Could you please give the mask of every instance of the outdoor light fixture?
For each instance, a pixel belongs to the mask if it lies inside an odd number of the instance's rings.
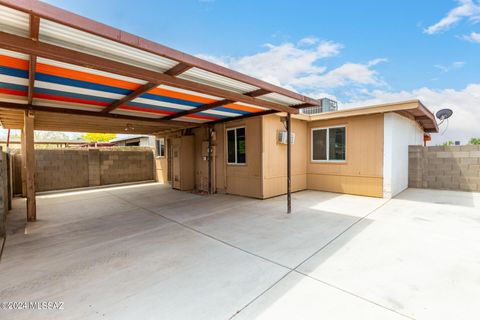
[[[127,122],[125,129],[123,130],[128,131],[134,131],[135,129],[133,125],[128,123]]]

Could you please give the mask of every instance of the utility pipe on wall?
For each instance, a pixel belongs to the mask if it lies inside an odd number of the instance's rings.
[[[212,194],[213,193],[212,188],[212,150],[212,139],[213,129],[211,125],[210,124],[207,128],[208,136],[208,148],[207,152],[208,162],[208,194]]]
[[[10,142],[10,139],[11,129],[8,129],[7,141],[6,146],[7,150],[8,150]]]

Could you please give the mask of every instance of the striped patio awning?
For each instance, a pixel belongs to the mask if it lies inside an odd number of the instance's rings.
[[[4,128],[17,128],[21,121],[14,121],[13,111],[32,110],[39,113],[47,123],[49,118],[59,120],[59,130],[68,130],[68,121],[61,122],[61,113],[71,115],[70,121],[85,121],[91,117],[100,117],[109,120],[101,130],[106,131],[112,123],[118,122],[118,129],[127,121],[147,122],[149,134],[162,127],[189,127],[282,111],[297,114],[300,107],[319,105],[316,100],[172,49],[38,1],[24,1],[0,0],[0,120]],[[37,129],[55,129],[54,124]],[[101,126],[102,122],[97,119],[95,123]]]

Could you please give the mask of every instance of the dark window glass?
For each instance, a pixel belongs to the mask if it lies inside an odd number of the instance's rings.
[[[312,136],[312,159],[315,160],[327,160],[327,155],[326,138],[327,132],[326,128],[321,130],[314,130]]]
[[[329,128],[329,160],[345,160],[345,143],[346,139],[345,134],[345,128],[344,127],[340,128]]]
[[[156,142],[156,152],[157,156],[160,156],[160,141],[158,140],[154,141]]]
[[[238,128],[237,130],[236,128],[237,140],[237,163],[246,163],[246,147],[245,142],[246,144],[245,137],[245,128]]]
[[[132,142],[127,142],[126,141],[125,146],[140,146],[140,141],[136,141]]]
[[[165,156],[165,139],[163,138],[161,139],[160,140],[160,156],[163,157]]]
[[[234,163],[236,162],[236,158],[235,153],[236,152],[235,147],[235,130],[228,130],[227,133],[227,137],[228,157],[228,163]]]
[[[162,157],[166,156],[165,155],[165,142],[164,138],[161,138],[156,140],[156,152],[157,156]]]
[[[246,163],[246,147],[245,132],[245,128],[238,128],[232,129],[227,131],[227,137],[228,159],[228,163],[237,164],[242,164]]]

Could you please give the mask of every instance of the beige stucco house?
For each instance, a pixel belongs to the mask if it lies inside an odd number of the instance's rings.
[[[292,117],[292,191],[315,190],[390,198],[408,187],[408,145],[422,145],[428,132],[437,132],[437,126],[433,114],[417,100],[323,113],[311,116],[301,114]],[[230,121],[214,125],[212,137],[213,154],[212,165],[212,187],[215,192],[232,194],[263,199],[286,194],[287,148],[281,136],[285,130],[281,113]],[[208,191],[208,128],[198,128],[188,131],[171,133],[158,138],[167,145],[164,157],[157,157],[157,175],[159,180],[165,182],[170,181],[175,189]]]

